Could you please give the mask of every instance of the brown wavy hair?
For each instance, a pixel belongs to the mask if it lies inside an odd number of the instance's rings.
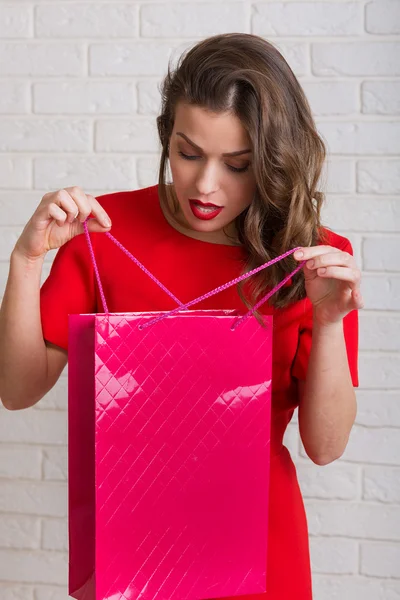
[[[168,63],[168,71],[161,85],[161,112],[157,118],[157,128],[162,147],[158,183],[160,201],[165,211],[178,210],[178,204],[172,187],[165,181],[170,138],[173,128],[176,105],[181,101],[216,113],[229,112],[238,117],[251,139],[253,152],[253,167],[256,183],[256,192],[250,206],[237,217],[235,223],[240,244],[244,246],[248,258],[242,274],[295,247],[316,245],[322,237],[320,213],[324,195],[317,187],[326,155],[325,145],[318,134],[305,93],[285,59],[273,45],[259,36],[243,33],[230,33],[208,37],[181,55],[174,69]],[[247,280],[250,291],[250,299],[246,298],[243,289],[244,282],[238,283],[238,293],[246,306],[251,307],[267,290],[276,285],[299,264],[290,256]],[[282,287],[269,301],[274,307],[281,308],[306,296],[303,272],[301,269],[292,279],[292,285]]]

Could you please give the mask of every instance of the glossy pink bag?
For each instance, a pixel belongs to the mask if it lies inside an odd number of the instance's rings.
[[[103,314],[69,315],[69,553],[69,594],[80,600],[186,600],[218,598],[265,592],[267,559],[270,415],[272,363],[272,317],[264,316],[265,329],[250,315],[295,273],[301,265],[243,317],[230,310],[187,310],[191,306],[290,254],[293,250],[184,306],[108,233],[109,238],[115,242],[178,303],[177,309],[167,312],[111,314],[108,310],[86,224],[85,230],[104,307]]]

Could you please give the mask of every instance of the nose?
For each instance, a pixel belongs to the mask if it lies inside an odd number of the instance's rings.
[[[196,185],[199,195],[206,197],[219,190],[218,181],[217,166],[209,164],[201,168],[196,181]]]

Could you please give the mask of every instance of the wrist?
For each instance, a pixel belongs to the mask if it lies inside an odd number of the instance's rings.
[[[322,335],[327,334],[331,335],[339,332],[343,332],[343,318],[338,319],[337,321],[332,322],[328,322],[321,319],[314,307],[313,314],[313,333],[318,333]]]
[[[10,260],[11,264],[14,264],[25,268],[31,270],[42,269],[45,256],[45,254],[35,257],[31,257],[27,255],[16,245],[12,251]]]

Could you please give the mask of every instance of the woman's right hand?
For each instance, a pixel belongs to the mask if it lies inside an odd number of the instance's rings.
[[[84,193],[81,188],[74,186],[45,194],[36,210],[26,225],[17,242],[14,250],[29,260],[43,259],[48,251],[59,248],[74,237],[84,232],[83,223],[91,213],[96,218],[88,220],[88,229],[92,232],[107,232],[111,227],[111,221],[99,202],[93,196]]]

